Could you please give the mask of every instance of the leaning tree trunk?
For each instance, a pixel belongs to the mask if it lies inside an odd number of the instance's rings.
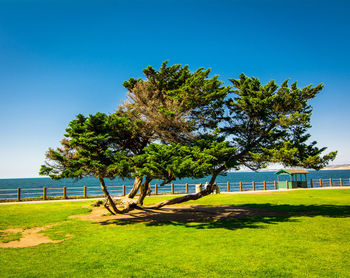
[[[116,206],[113,200],[108,191],[105,183],[103,178],[101,177],[99,177],[100,184],[106,200],[105,206],[107,210],[108,210],[113,214],[119,213],[119,211]],[[112,211],[109,207],[110,204],[112,208]]]
[[[133,187],[126,197],[131,199],[134,198],[139,190],[142,183],[142,178],[136,177],[134,183]]]
[[[220,171],[218,171],[213,174],[209,183],[206,188],[202,191],[195,194],[190,194],[172,199],[163,201],[151,206],[143,206],[143,202],[150,188],[151,179],[146,178],[143,184],[141,179],[136,177],[133,188],[126,198],[122,198],[123,209],[118,209],[115,203],[109,194],[106,186],[104,182],[103,178],[100,178],[101,187],[105,195],[107,202],[105,205],[106,209],[110,211],[113,215],[114,214],[126,213],[132,210],[137,208],[142,209],[158,209],[162,207],[167,205],[171,205],[201,198],[210,194],[214,192],[215,186],[215,181]],[[140,188],[140,194],[138,199],[133,199],[128,196],[135,196]],[[112,210],[108,207],[110,203]]]
[[[148,193],[149,192],[151,179],[147,177],[146,178],[144,182],[141,186],[140,194],[138,200],[137,199],[137,204],[142,206],[143,204],[143,202]]]
[[[114,215],[118,214],[123,213],[129,212],[136,204],[135,200],[132,200],[131,198],[131,202],[125,202],[124,208],[122,209],[118,209],[115,202],[114,201],[110,195],[107,189],[107,187],[102,177],[99,177],[100,184],[106,200],[106,203],[104,204],[105,208],[109,211]],[[108,207],[111,206],[111,209]]]
[[[113,214],[117,214],[126,213],[136,208],[140,208],[143,203],[143,201],[147,194],[150,184],[151,179],[146,178],[144,184],[142,184],[142,178],[136,177],[133,187],[129,194],[126,197],[118,199],[117,201],[124,209],[118,209],[115,202],[108,192],[107,187],[102,176],[99,179],[102,190],[106,199],[105,208]],[[140,194],[138,199],[132,199],[137,193],[141,186]]]
[[[215,188],[215,182],[216,178],[219,173],[214,173],[209,183],[206,188],[202,191],[195,194],[190,194],[172,199],[163,201],[158,203],[154,205],[148,206],[147,207],[143,206],[142,208],[149,209],[158,209],[162,207],[167,205],[171,205],[188,201],[192,200],[196,200],[203,197],[213,193],[213,192]]]

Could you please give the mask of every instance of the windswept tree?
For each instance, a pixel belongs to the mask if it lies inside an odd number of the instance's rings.
[[[242,74],[239,79],[230,79],[232,86],[224,86],[217,76],[209,77],[210,70],[199,69],[192,73],[187,66],[176,65],[170,66],[164,61],[159,71],[149,67],[144,70],[145,79],[130,79],[123,84],[128,90],[128,100],[112,116],[99,113],[86,117],[79,115],[70,123],[61,148],[48,150],[46,165],[42,166],[40,173],[55,179],[64,178],[81,178],[85,176],[94,176],[98,178],[106,198],[105,206],[113,213],[123,213],[135,208],[144,208],[143,203],[153,179],[162,180],[161,186],[178,178],[211,176],[209,184],[203,191],[167,200],[148,207],[155,208],[200,198],[213,192],[217,176],[231,169],[238,169],[243,166],[256,170],[266,167],[270,163],[281,163],[287,166],[298,166],[319,170],[335,158],[336,152],[321,155],[326,148],[318,148],[315,142],[310,142],[309,131],[312,108],[309,103],[322,89],[324,85],[310,86],[300,89],[295,82],[289,85],[287,79],[279,86],[273,81],[264,85],[255,77],[250,78]],[[103,179],[116,177],[135,177],[134,186],[126,197],[114,200],[109,194]],[[134,198],[139,191],[139,198]]]
[[[207,113],[208,122],[216,123],[209,128],[205,121],[199,120],[206,115],[202,115],[198,119],[194,116],[195,125],[200,132],[210,134],[217,134],[224,137],[231,150],[229,154],[219,158],[219,161],[210,173],[211,178],[208,186],[201,192],[194,194],[179,197],[161,202],[150,207],[158,208],[163,206],[200,198],[213,192],[216,178],[220,174],[233,168],[244,166],[255,171],[265,167],[270,163],[280,163],[286,166],[296,166],[319,170],[326,165],[336,157],[336,152],[332,152],[322,155],[326,148],[318,148],[315,141],[309,142],[310,135],[307,130],[311,127],[310,123],[312,111],[309,101],[315,97],[323,88],[322,84],[315,86],[309,85],[299,90],[296,82],[289,85],[287,79],[279,87],[273,80],[263,86],[255,77],[250,78],[241,73],[240,79],[230,79],[233,86],[229,88],[229,93],[222,107],[217,110],[221,113]],[[221,111],[227,112],[224,116]],[[133,108],[138,109],[137,104]]]
[[[217,76],[209,78],[210,70],[199,69],[192,73],[187,66],[176,65],[168,67],[166,61],[158,72],[150,66],[144,70],[145,80],[139,79],[131,79],[123,84],[129,90],[129,101],[119,108],[116,113],[108,116],[101,113],[87,117],[80,115],[69,124],[65,138],[62,142],[63,148],[48,151],[46,165],[42,166],[40,174],[49,176],[56,179],[68,177],[73,178],[81,178],[85,176],[96,176],[99,180],[107,201],[105,205],[115,213],[125,212],[142,204],[150,182],[154,179],[160,179],[164,180],[163,184],[180,177],[202,177],[210,173],[204,166],[209,160],[214,161],[210,156],[199,154],[200,147],[195,148],[192,141],[198,138],[200,134],[199,129],[208,128],[212,129],[216,127],[219,116],[224,114],[223,106],[224,100],[229,90],[219,81]],[[108,192],[103,179],[117,177],[135,177],[134,186],[127,196],[115,203]],[[103,153],[112,153],[121,160],[105,159]],[[208,113],[216,113],[216,117],[206,117]],[[134,199],[138,191],[141,192],[138,198]],[[95,126],[96,118],[99,118],[98,126]],[[123,209],[118,209],[116,205],[122,205]],[[124,168],[118,169],[121,162]],[[97,163],[102,169],[96,168]]]

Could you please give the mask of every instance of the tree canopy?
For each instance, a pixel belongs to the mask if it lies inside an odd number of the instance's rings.
[[[310,85],[302,89],[298,89],[296,81],[289,86],[287,79],[278,87],[273,80],[263,86],[257,78],[249,78],[242,74],[239,79],[230,79],[233,85],[233,89],[230,93],[230,97],[225,103],[229,113],[224,125],[221,129],[222,132],[238,150],[232,155],[238,160],[240,165],[244,165],[251,169],[256,170],[266,166],[267,163],[272,162],[282,163],[289,166],[300,166],[319,170],[335,157],[336,153],[334,152],[324,156],[319,156],[326,148],[320,149],[316,147],[316,142],[307,143],[310,136],[307,132],[311,126],[310,121],[311,120],[312,108],[307,102],[316,96],[323,88],[322,84],[313,87]]]
[[[126,212],[136,207],[142,208],[144,199],[150,189],[150,182],[154,179],[163,180],[162,185],[179,178],[189,177],[196,178],[210,175],[211,179],[206,189],[201,192],[167,200],[151,207],[158,208],[162,206],[199,198],[209,194],[214,190],[216,176],[231,169],[239,169],[242,165],[253,170],[264,168],[270,163],[280,163],[290,166],[299,166],[318,170],[326,165],[336,157],[336,151],[322,155],[326,148],[318,148],[308,132],[311,125],[312,108],[309,103],[323,88],[322,84],[315,86],[310,85],[300,89],[295,82],[290,85],[288,79],[278,86],[273,80],[264,85],[257,78],[240,75],[238,79],[230,79],[232,86],[224,86],[217,75],[210,77],[210,69],[201,68],[191,73],[188,66],[175,65],[170,66],[164,61],[159,71],[150,66],[143,70],[146,79],[132,78],[122,84],[128,91],[128,99],[115,113],[108,115],[100,113],[86,117],[80,114],[68,126],[61,148],[51,149],[46,153],[47,163],[41,167],[40,175],[49,175],[52,179],[69,178],[81,178],[85,176],[94,176],[98,178],[106,198],[105,206],[113,213]],[[135,181],[131,192],[119,202],[110,197],[103,179],[117,177],[134,177]],[[133,199],[139,190],[139,198]]]
[[[144,120],[153,131],[156,138],[165,142],[183,142],[189,139],[193,139],[193,135],[204,129],[211,129],[216,128],[225,111],[223,104],[226,97],[229,91],[229,87],[223,86],[223,82],[219,81],[217,75],[210,77],[210,69],[201,68],[192,73],[187,66],[176,65],[168,66],[168,62],[164,62],[159,71],[150,66],[144,69],[145,80],[132,78],[122,84],[128,91],[128,99],[123,106],[137,112],[141,119]]]

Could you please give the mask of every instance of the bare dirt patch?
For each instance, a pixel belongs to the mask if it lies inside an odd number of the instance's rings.
[[[29,229],[25,229],[19,228],[12,229],[2,230],[2,232],[11,233],[22,233],[22,237],[18,240],[11,241],[6,243],[1,243],[0,241],[0,248],[10,248],[29,247],[34,246],[45,243],[58,243],[63,241],[65,239],[61,240],[52,240],[48,237],[41,233],[40,232],[59,224],[60,223],[56,223],[56,224],[49,225],[42,227],[37,227]]]
[[[134,210],[130,213],[117,215],[111,215],[103,208],[94,208],[91,213],[87,215],[74,215],[69,218],[77,218],[94,222],[97,222],[106,224],[118,221],[131,223],[142,222],[204,222],[223,219],[231,219],[255,216],[266,216],[287,215],[287,213],[268,210],[244,207],[216,206],[190,205],[185,206],[165,207],[158,210],[151,209],[147,210]]]

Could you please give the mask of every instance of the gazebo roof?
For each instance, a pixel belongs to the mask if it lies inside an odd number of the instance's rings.
[[[291,175],[296,174],[308,174],[309,172],[307,170],[303,169],[282,169],[278,171],[274,174],[280,175],[278,174],[287,174]]]

